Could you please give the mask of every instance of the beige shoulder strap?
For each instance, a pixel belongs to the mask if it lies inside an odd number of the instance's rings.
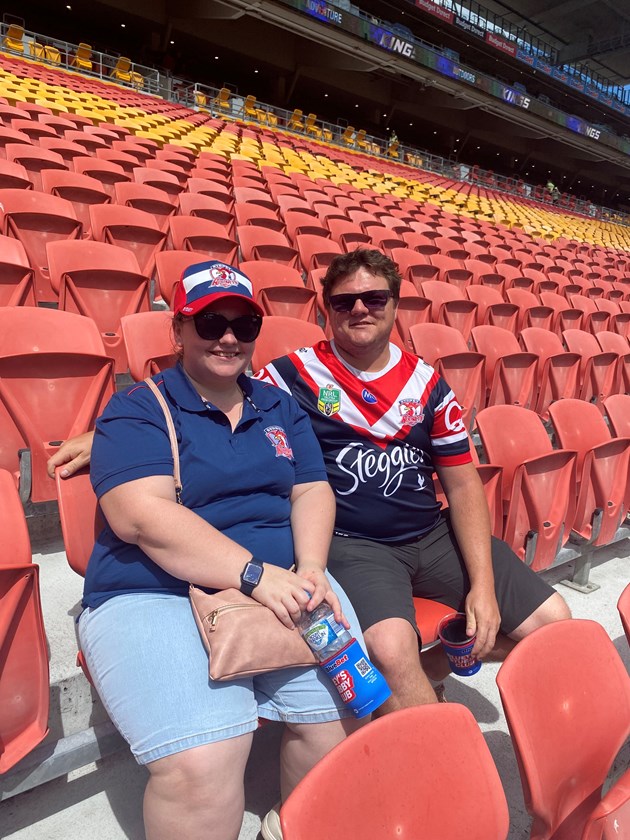
[[[154,381],[149,376],[144,380],[154,394],[163,411],[167,426],[172,452],[174,464],[174,478],[177,503],[182,504],[181,494],[182,488],[180,469],[179,452],[175,428],[170,410],[163,396]]]

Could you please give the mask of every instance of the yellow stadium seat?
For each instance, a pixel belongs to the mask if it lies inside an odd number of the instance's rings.
[[[333,138],[333,135],[331,130],[326,128],[324,128],[322,134],[323,140],[327,142],[332,142]]]
[[[24,43],[23,39],[24,35],[24,29],[22,26],[15,24],[11,24],[8,29],[2,41],[2,47],[11,51],[24,53]]]
[[[61,65],[61,54],[59,50],[55,47],[46,45],[44,48],[45,56],[46,61],[57,65]]]
[[[243,110],[245,117],[254,120],[258,119],[256,104],[256,97],[250,94],[246,98],[243,104]]]
[[[397,141],[392,142],[388,145],[387,152],[388,156],[395,158],[399,157],[398,151],[399,147],[399,141],[395,140]]]
[[[317,117],[315,113],[309,113],[307,117],[305,125],[305,129],[306,133],[314,135],[317,139],[321,139],[322,134],[322,130],[315,124]]]
[[[122,56],[120,56],[110,74],[111,78],[124,82],[131,82],[131,63],[130,59]]]
[[[354,141],[355,131],[354,127],[350,126],[347,126],[343,133],[341,137],[341,142],[349,146],[353,145]]]
[[[34,40],[30,45],[30,52],[32,57],[38,60],[44,61],[46,60],[45,49],[44,45],[40,44]]]
[[[92,55],[92,50],[91,46],[85,43],[81,42],[78,46],[76,53],[72,58],[70,64],[78,69],[90,71],[92,70],[92,63],[91,59]]]
[[[302,122],[303,116],[303,110],[295,108],[287,123],[287,127],[291,130],[299,131],[303,131],[305,127],[304,123]]]
[[[145,81],[143,76],[139,72],[132,71],[130,74],[130,80],[133,87],[138,90],[143,90]]]
[[[230,90],[225,87],[219,90],[218,96],[213,99],[212,104],[220,110],[229,111],[231,107],[230,102]]]
[[[206,94],[200,91],[195,91],[194,96],[194,102],[197,107],[201,108],[205,108],[207,105],[207,98]]]
[[[368,151],[368,144],[365,139],[366,133],[366,129],[362,129],[357,132],[355,139],[355,143],[359,148]]]

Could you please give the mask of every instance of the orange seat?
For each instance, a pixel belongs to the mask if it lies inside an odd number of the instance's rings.
[[[84,154],[91,157],[95,157],[98,150],[109,148],[114,138],[106,140],[101,137],[91,134],[87,132],[74,129],[69,129],[64,132],[64,139],[82,146],[85,150]]]
[[[115,150],[108,147],[97,148],[94,156],[99,160],[108,161],[121,167],[128,176],[133,177],[133,171],[139,164],[138,160],[135,156],[119,150]]]
[[[315,236],[308,234],[296,235],[296,245],[298,249],[300,261],[305,272],[307,273],[316,268],[327,267],[332,261],[336,255],[344,253],[341,246],[332,240],[326,239],[320,236]]]
[[[597,341],[603,352],[610,352],[615,353],[618,357],[617,380],[617,389],[626,394],[630,394],[630,343],[626,337],[618,333],[609,331],[599,331],[596,336]]]
[[[351,735],[335,747],[308,772],[285,801],[280,812],[283,840],[318,840],[322,837],[350,836],[368,840],[382,840],[387,837],[408,837],[417,840],[505,840],[509,829],[508,809],[500,778],[479,727],[469,710],[459,704],[430,704],[397,711],[374,720]]]
[[[326,338],[323,329],[315,324],[306,322],[290,317],[276,315],[264,317],[260,334],[257,340],[252,359],[252,370],[256,372],[260,370],[275,359],[292,352],[302,347],[309,347]]]
[[[225,204],[216,199],[204,194],[197,194],[182,192],[179,197],[180,214],[184,216],[194,216],[208,220],[223,227],[227,236],[233,240],[235,236],[236,228],[234,215],[225,209]]]
[[[134,254],[138,262],[140,272],[150,278],[154,272],[156,254],[166,246],[167,232],[161,231],[153,215],[147,211],[125,206],[100,204],[89,207],[93,240],[125,248]]]
[[[538,358],[535,354],[522,351],[514,334],[500,327],[485,325],[472,328],[472,339],[475,350],[486,357],[486,377],[487,405],[515,405],[527,408],[533,408],[536,402]]]
[[[418,295],[413,284],[403,280],[401,286],[399,299],[397,305],[395,319],[395,328],[390,339],[408,352],[414,352],[410,329],[416,325],[430,322],[431,306],[430,301]]]
[[[565,344],[569,351],[580,355],[581,359],[580,372],[580,399],[600,405],[610,395],[618,392],[619,388],[618,375],[618,357],[616,353],[602,351],[595,335],[584,330],[570,329],[563,331],[562,336]]]
[[[498,673],[497,682],[518,762],[526,805],[533,818],[531,840],[575,840],[582,837],[589,816],[600,801],[602,786],[617,753],[630,733],[630,678],[622,661],[602,626],[594,621],[571,619],[547,624],[524,638],[510,653]]]
[[[150,186],[133,182],[117,182],[115,186],[116,203],[144,211],[152,214],[161,231],[168,232],[168,221],[169,217],[176,214],[177,210],[176,197],[170,196],[163,191]]]
[[[207,262],[209,258],[207,253],[176,249],[159,252],[156,256],[156,273],[159,295],[171,308],[175,286],[180,280],[185,269],[194,264]]]
[[[579,400],[565,399],[552,404],[548,410],[559,445],[577,452],[577,506],[572,528],[579,540],[594,545],[605,545],[613,540],[617,530],[627,515],[630,484],[630,438],[612,438],[601,412],[596,405]]]
[[[540,299],[542,305],[553,309],[554,313],[552,325],[552,328],[559,337],[565,329],[581,329],[583,317],[582,311],[571,307],[569,302],[563,295],[551,292],[541,292]]]
[[[97,204],[109,204],[111,200],[110,196],[103,188],[101,183],[95,179],[75,172],[54,170],[43,170],[41,174],[43,192],[58,196],[70,202],[74,208],[77,218],[83,226],[83,238],[89,238],[92,234],[92,227],[90,213],[90,206]]]
[[[576,453],[564,450],[554,450],[540,418],[532,411],[512,405],[495,405],[478,412],[477,426],[488,462],[503,467],[504,539],[521,559],[536,572],[552,566],[560,548],[568,541],[575,512]]]
[[[0,467],[12,473],[20,487],[22,498],[38,502],[49,501],[55,498],[54,486],[46,472],[46,462],[62,441],[93,428],[94,421],[106,404],[114,389],[112,360],[105,356],[102,341],[95,324],[89,319],[47,308],[29,307],[5,307],[0,310]]]
[[[580,390],[580,368],[581,358],[578,354],[567,352],[556,334],[541,328],[530,327],[521,331],[521,342],[524,349],[528,352],[537,354],[539,359],[538,374],[539,383],[537,400],[534,409],[544,420],[548,419],[548,410],[551,403],[563,398],[577,398]]]
[[[286,265],[258,260],[260,261],[246,261],[240,264],[240,269],[252,281],[255,297],[267,315],[282,315],[317,324],[317,296],[315,291],[306,287],[298,271]]]
[[[10,162],[18,163],[23,166],[35,190],[42,191],[42,185],[41,172],[46,169],[68,170],[67,162],[56,152],[44,149],[38,146],[28,146],[22,143],[8,143],[5,147],[6,158]]]
[[[603,403],[612,433],[617,436],[630,438],[630,395],[626,394],[615,394],[606,398]]]
[[[465,424],[468,429],[474,428],[477,413],[485,407],[485,357],[480,353],[469,351],[467,344],[461,333],[454,328],[442,324],[427,323],[412,326],[410,331],[413,350],[439,373],[453,390],[461,406]]]
[[[99,328],[106,351],[115,359],[115,373],[126,373],[128,365],[120,327],[120,320],[123,315],[149,310],[149,279],[140,273],[137,260],[131,251],[113,245],[85,240],[81,242],[52,242],[47,249],[51,280],[59,295],[59,309],[91,317]]]
[[[5,470],[0,470],[0,517],[2,521],[3,551],[0,560],[0,660],[2,664],[2,677],[0,684],[0,775],[7,772],[42,741],[48,732],[49,692],[48,654],[39,591],[39,567],[31,562],[30,544],[23,511],[12,477]]]
[[[504,328],[516,334],[520,313],[519,306],[505,301],[498,289],[484,285],[470,285],[465,288],[465,294],[467,298],[477,304],[476,325],[487,324]]]
[[[121,316],[121,328],[131,375],[135,381],[140,381],[165,369],[174,366],[177,361],[172,335],[172,313],[161,311],[150,311]]]
[[[21,242],[12,237],[0,235],[0,306],[35,305],[34,272],[30,267],[27,255]]]
[[[432,305],[432,320],[437,323],[445,324],[459,330],[468,342],[476,317],[477,304],[465,298],[463,294],[455,285],[437,280],[422,280],[419,284],[419,293],[430,300]]]
[[[0,205],[0,218],[1,232],[19,240],[22,244],[34,273],[35,295],[37,303],[57,301],[57,294],[51,286],[46,250],[46,246],[49,242],[70,240],[79,238],[82,233],[82,225],[77,219],[72,204],[64,199],[42,193],[16,189],[18,190],[3,190]]]
[[[309,214],[296,210],[289,210],[284,213],[284,222],[289,239],[295,246],[297,234],[309,234],[322,237],[327,239],[331,239],[331,234],[328,228],[323,226],[321,222],[314,218]]]
[[[181,186],[184,187],[187,181],[187,168],[179,164],[169,161],[162,160],[155,158],[147,160],[145,164],[146,168],[173,175]]]
[[[260,227],[266,227],[284,233],[286,229],[283,221],[278,218],[277,212],[268,208],[255,204],[239,204],[235,206],[235,215],[237,225],[242,226],[250,224]]]
[[[570,293],[568,296],[571,306],[582,311],[583,315],[582,328],[594,334],[600,331],[609,329],[610,314],[598,308],[597,304],[593,298],[590,298],[581,293]]]
[[[85,149],[77,144],[60,138],[42,138],[39,144],[41,148],[50,150],[55,152],[61,156],[70,170],[73,170],[73,162],[76,157],[85,157]]]
[[[340,245],[345,252],[351,252],[361,245],[366,245],[370,243],[370,237],[364,233],[361,227],[357,224],[347,219],[341,219],[336,216],[327,217],[326,224],[331,234],[331,238]]]
[[[630,644],[630,584],[628,584],[623,591],[618,601],[617,605],[623,628],[629,644]]]
[[[134,169],[133,176],[133,180],[138,184],[144,184],[166,192],[170,196],[177,196],[183,191],[184,187],[175,176],[170,173],[148,168],[145,166]]]
[[[72,164],[76,173],[92,176],[101,183],[103,188],[108,194],[113,202],[116,200],[115,191],[115,185],[120,182],[126,182],[130,181],[130,177],[122,167],[110,161],[100,159],[92,157],[75,157]]]
[[[285,264],[294,269],[298,269],[298,251],[292,247],[286,236],[278,231],[267,228],[259,228],[254,225],[238,225],[237,231],[242,261],[263,260]],[[315,237],[324,242],[320,237]]]
[[[29,179],[27,171],[21,164],[0,158],[0,189],[33,189],[32,181]]]
[[[538,327],[544,329],[551,330],[554,324],[555,312],[551,307],[542,305],[537,295],[532,292],[522,288],[513,287],[506,290],[506,298],[510,303],[515,304],[520,308],[520,315],[518,327],[519,330],[529,327]]]
[[[608,791],[592,812],[588,819],[582,835],[581,840],[622,840],[630,835],[630,770],[628,770]]]
[[[225,230],[223,226],[203,218],[191,216],[172,216],[169,220],[169,227],[174,249],[204,252],[210,258],[222,261],[230,265],[237,265],[237,258],[238,246],[237,242],[225,235]]]

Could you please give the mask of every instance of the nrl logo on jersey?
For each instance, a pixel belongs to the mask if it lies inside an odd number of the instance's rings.
[[[414,398],[402,398],[398,403],[401,416],[401,422],[403,426],[414,426],[420,423],[424,420],[424,413],[422,404],[420,399]]]
[[[317,406],[319,411],[329,418],[339,412],[340,408],[340,399],[341,393],[340,389],[334,388],[331,383],[326,386],[319,389]]]

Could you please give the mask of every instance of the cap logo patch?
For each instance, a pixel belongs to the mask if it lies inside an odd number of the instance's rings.
[[[210,285],[214,287],[220,287],[227,288],[239,285],[239,282],[236,277],[235,273],[232,268],[226,265],[217,264],[213,266],[209,270],[211,280]]]

